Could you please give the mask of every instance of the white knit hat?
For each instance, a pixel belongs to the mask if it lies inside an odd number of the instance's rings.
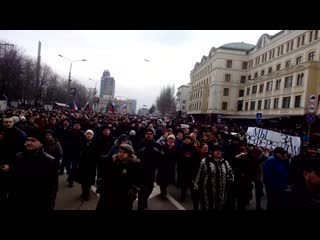
[[[172,134],[168,136],[167,139],[173,138],[175,141],[175,136]]]
[[[91,130],[89,129],[83,134],[86,135],[88,133],[92,133],[90,134],[94,135],[94,132]]]

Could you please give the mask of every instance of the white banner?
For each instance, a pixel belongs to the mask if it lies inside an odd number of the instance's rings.
[[[298,155],[300,153],[300,149],[301,141],[300,137],[296,137],[272,131],[265,129],[257,128],[253,127],[249,127],[246,134],[247,142],[249,144],[251,144],[259,146],[268,148],[269,150],[273,150],[277,147],[281,147],[285,149],[288,153],[290,153],[294,155]]]
[[[7,105],[7,101],[5,100],[0,100],[0,110],[4,111],[5,109],[6,111]]]

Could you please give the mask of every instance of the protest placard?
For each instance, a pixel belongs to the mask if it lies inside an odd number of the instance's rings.
[[[247,142],[249,144],[258,145],[256,146],[265,147],[269,149],[269,150],[273,150],[277,147],[281,147],[285,149],[288,153],[295,155],[298,155],[300,152],[301,141],[300,137],[298,137],[292,136],[277,132],[265,129],[252,127],[249,127],[246,134]]]

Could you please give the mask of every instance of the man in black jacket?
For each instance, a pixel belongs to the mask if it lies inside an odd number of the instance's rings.
[[[148,199],[152,192],[154,186],[155,176],[155,172],[159,165],[159,164],[163,157],[163,152],[158,144],[154,140],[154,131],[151,129],[147,129],[145,133],[145,138],[141,143],[137,145],[137,149],[136,154],[138,158],[141,162],[142,174],[141,186],[138,201],[138,210],[142,210],[148,207]]]
[[[12,178],[9,196],[9,202],[11,207],[17,209],[32,209],[51,210],[54,208],[55,200],[58,188],[58,165],[54,158],[44,152],[42,142],[43,142],[41,134],[39,130],[34,130],[29,132],[25,146],[26,146],[26,150],[18,154],[14,160],[10,165],[10,170]]]

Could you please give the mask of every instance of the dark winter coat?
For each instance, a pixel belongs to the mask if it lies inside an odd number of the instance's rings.
[[[48,154],[54,157],[58,164],[63,155],[63,152],[59,142],[57,139],[52,139],[52,141],[50,142],[45,142],[44,145],[44,151]]]
[[[155,181],[155,172],[159,165],[162,160],[164,154],[159,145],[154,141],[148,141],[144,140],[144,141],[140,143],[137,147],[136,156],[140,159],[141,163],[142,171],[142,177],[143,181],[142,184],[147,184],[148,182]]]
[[[9,196],[10,204],[12,208],[32,209],[51,210],[53,209],[58,188],[58,168],[57,161],[51,156],[44,152],[43,147],[39,151],[33,152],[24,151],[18,154],[11,165],[12,184]]]
[[[81,145],[80,150],[79,148],[80,155],[76,177],[76,181],[81,184],[94,185],[95,183],[96,174],[99,155],[98,148],[97,144],[93,141],[92,142],[84,141]]]
[[[3,160],[4,159],[10,163],[15,157],[17,153],[22,152],[25,148],[24,144],[25,144],[27,138],[25,133],[18,129],[14,127],[9,129],[4,129],[4,137],[3,144],[4,152],[0,152],[3,156]]]
[[[174,145],[171,149],[168,144],[166,144],[161,147],[164,153],[164,154],[160,162],[159,163],[157,174],[157,184],[160,186],[167,186],[171,181],[172,183],[174,179],[175,169],[177,154],[175,146]]]
[[[225,160],[221,160],[217,161],[212,159],[212,157],[208,157],[201,161],[199,170],[196,177],[194,181],[193,187],[195,191],[197,191],[200,201],[200,205],[202,210],[221,210],[225,209],[228,201],[229,193],[229,188],[233,181],[233,174],[232,169],[229,163]]]
[[[84,136],[84,132],[80,130],[81,131],[75,131],[73,128],[66,136],[63,149],[64,155],[67,159],[72,159],[76,160],[80,158],[80,152],[79,150],[81,147],[85,137]]]
[[[100,199],[97,206],[97,210],[109,209],[110,210],[131,210],[133,202],[136,198],[136,194],[139,192],[140,178],[141,169],[140,166],[140,160],[134,155],[125,160],[121,161],[118,159],[117,155],[113,155],[107,162],[107,166],[102,174],[101,183]]]
[[[181,148],[178,152],[177,166],[178,178],[178,185],[182,185],[180,186],[185,187],[191,186],[193,174],[194,174],[194,167],[196,164],[197,159],[196,158],[196,149],[193,144],[194,143],[188,144],[183,143],[182,147]]]
[[[66,143],[65,145],[66,138],[69,133],[71,130],[71,128],[69,127],[65,129],[64,127],[61,127],[57,129],[56,136],[63,150],[65,150],[66,146],[65,147]]]

